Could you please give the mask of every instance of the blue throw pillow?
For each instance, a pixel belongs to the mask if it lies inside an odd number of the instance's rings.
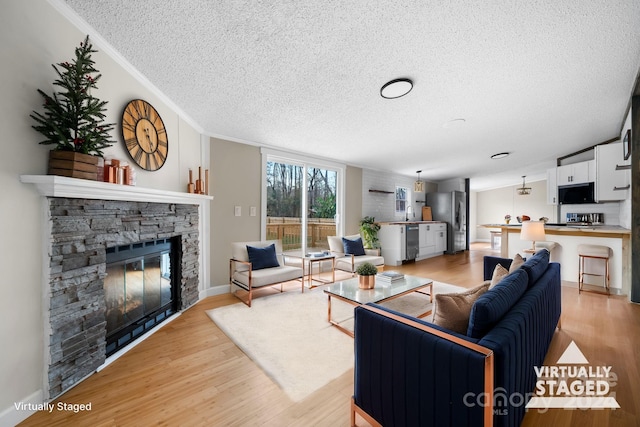
[[[342,239],[344,251],[345,254],[351,254],[357,256],[366,255],[363,245],[362,239],[358,238],[354,240],[347,239],[343,237]]]
[[[275,244],[272,244],[266,247],[254,247],[247,245],[248,258],[252,265],[252,270],[257,270],[274,267],[278,267],[279,265],[275,249]]]
[[[550,255],[549,251],[546,249],[542,249],[536,253],[524,263],[521,267],[528,274],[529,280],[529,286],[537,282],[540,277],[544,274],[547,269],[549,263]]]
[[[471,310],[467,332],[467,336],[474,338],[481,338],[494,327],[494,326],[511,308],[520,298],[525,292],[528,286],[528,276],[526,272],[520,268],[507,276],[491,289],[480,296],[475,302]]]

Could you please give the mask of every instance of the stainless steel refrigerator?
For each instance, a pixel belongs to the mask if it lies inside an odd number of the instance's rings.
[[[426,204],[431,207],[433,220],[447,222],[447,254],[453,254],[467,249],[466,238],[466,229],[467,225],[466,212],[466,196],[465,192],[457,191],[449,192],[427,193]]]

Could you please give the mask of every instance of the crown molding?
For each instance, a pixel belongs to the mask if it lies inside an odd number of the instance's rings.
[[[142,85],[156,96],[171,109],[178,114],[179,117],[190,125],[200,134],[205,134],[204,129],[194,120],[179,107],[123,56],[94,28],[79,15],[63,0],[47,0],[59,13],[82,32],[89,35],[93,44],[113,59],[117,63],[133,76]]]

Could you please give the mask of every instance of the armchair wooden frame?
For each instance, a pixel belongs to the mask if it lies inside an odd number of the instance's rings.
[[[484,392],[483,425],[486,427],[493,427],[494,383],[494,355],[492,350],[485,347],[448,334],[447,333],[410,319],[368,305],[364,305],[360,307],[365,309],[428,333],[436,336],[484,355],[485,359],[484,368]],[[356,427],[356,413],[373,426],[382,426],[365,411],[356,404],[354,398],[351,398],[350,425]]]

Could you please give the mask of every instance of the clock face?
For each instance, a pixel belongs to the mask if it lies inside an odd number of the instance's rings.
[[[165,127],[163,122],[157,111],[148,102],[138,99],[129,102],[125,108],[122,119],[122,133],[127,150],[137,165],[148,171],[155,171],[161,168],[165,163],[168,153],[168,141]]]

